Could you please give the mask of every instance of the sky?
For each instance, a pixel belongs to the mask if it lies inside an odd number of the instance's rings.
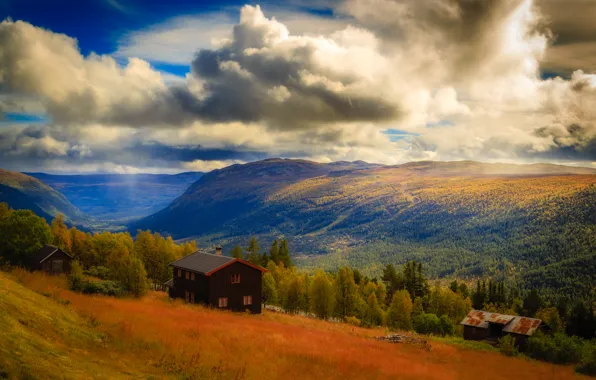
[[[286,2],[93,0],[0,0],[0,123],[0,167],[8,170],[59,173],[172,173],[209,170],[272,157],[298,158],[322,162],[353,160],[392,164],[423,160],[468,160],[515,163],[547,162],[596,167],[596,22],[596,0],[290,0]]]

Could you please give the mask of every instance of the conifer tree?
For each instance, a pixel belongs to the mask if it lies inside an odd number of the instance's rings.
[[[256,265],[261,265],[261,257],[260,253],[261,249],[256,237],[255,238],[254,236],[250,238],[249,243],[246,249],[246,253],[245,260],[246,260]]]
[[[279,250],[279,256],[280,262],[282,262],[286,268],[290,268],[293,266],[292,263],[291,259],[287,239],[283,238],[280,243]]]
[[[231,256],[235,258],[241,259],[243,258],[243,254],[242,249],[239,245],[237,245],[232,249]]]
[[[276,240],[274,240],[269,250],[269,256],[270,260],[274,262],[275,264],[279,264],[280,261],[278,243],[277,238]]]

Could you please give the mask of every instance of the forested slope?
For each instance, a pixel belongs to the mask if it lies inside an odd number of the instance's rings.
[[[291,160],[269,160],[223,169],[206,175],[167,208],[133,226],[171,233],[175,238],[196,237],[203,241],[235,244],[253,234],[268,239],[284,235],[301,255],[297,262],[304,266],[334,268],[344,263],[363,269],[365,273],[379,274],[381,267],[388,263],[400,264],[413,259],[424,262],[432,277],[514,276],[565,261],[588,257],[596,252],[596,170],[550,165],[511,165],[470,162],[422,162],[390,167],[346,164],[342,167]],[[556,281],[547,286],[560,286]]]
[[[29,209],[35,212],[39,215],[49,220],[61,212],[71,224],[83,224],[89,221],[88,217],[66,199],[64,195],[53,189],[37,179],[27,175],[0,169],[0,202],[6,202],[10,206],[16,209]]]

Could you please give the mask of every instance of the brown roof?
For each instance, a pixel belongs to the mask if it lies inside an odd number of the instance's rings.
[[[531,318],[516,316],[513,321],[506,326],[503,330],[505,332],[529,336],[533,335],[533,333],[543,324],[542,320]]]
[[[60,248],[50,245],[44,245],[41,249],[36,252],[31,258],[32,263],[36,264],[40,264],[41,263],[54,254],[59,251],[63,252],[64,254],[72,259],[73,257],[60,249]]]
[[[459,323],[462,325],[486,329],[488,328],[490,323],[492,323],[504,325],[503,332],[507,332],[517,334],[530,336],[543,324],[541,320],[531,318],[507,315],[477,310],[471,310],[465,318]]]
[[[171,263],[170,264],[171,266],[199,273],[208,276],[236,262],[240,262],[241,263],[259,270],[263,272],[267,271],[263,268],[246,261],[239,259],[220,255],[216,255],[200,251],[196,252]]]

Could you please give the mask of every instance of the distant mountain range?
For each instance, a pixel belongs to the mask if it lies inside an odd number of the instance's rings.
[[[0,169],[0,202],[5,202],[15,209],[30,209],[50,222],[58,213],[62,213],[70,224],[80,225],[89,223],[89,218],[76,207],[70,203],[64,195],[53,189],[37,179],[27,175]]]
[[[85,213],[104,223],[121,223],[149,215],[162,209],[179,196],[192,184],[202,177],[203,173],[197,172],[189,172],[174,175],[160,174],[100,174],[78,175],[54,175],[42,173],[25,173],[40,180],[65,195],[68,200]]]
[[[596,255],[596,170],[547,164],[527,165],[488,164],[475,162],[418,162],[395,166],[372,165],[363,162],[322,164],[299,160],[272,159],[216,170],[205,175],[165,209],[129,225],[132,231],[138,228],[164,232],[178,238],[198,238],[200,243],[218,242],[228,249],[234,244],[246,242],[251,234],[261,237],[263,246],[278,236],[288,236],[291,247],[301,255],[295,259],[303,266],[333,268],[346,263],[362,269],[366,273],[378,275],[383,265],[390,263],[399,264],[412,259],[423,261],[432,276],[502,276],[538,269],[550,270],[555,277],[559,270],[556,266],[565,261],[584,263]],[[576,284],[563,283],[558,279],[547,286],[567,286],[576,290]],[[589,272],[586,287],[595,282]]]

